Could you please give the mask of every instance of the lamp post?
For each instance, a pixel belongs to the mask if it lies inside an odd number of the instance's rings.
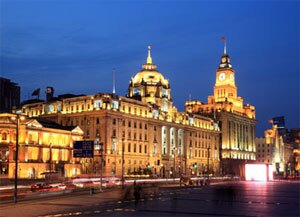
[[[122,189],[124,189],[124,181],[125,183],[124,174],[124,138],[122,138],[122,181],[121,179],[122,183]]]
[[[26,119],[22,116],[21,116],[20,112],[16,112],[16,117],[13,117],[10,119],[15,120],[16,120],[16,142],[15,159],[15,167],[14,188],[14,203],[17,203],[17,196],[18,187],[17,189],[18,177],[18,161],[19,143],[19,130],[20,120],[22,120]]]
[[[99,149],[100,153],[100,192],[104,191],[102,189],[102,185],[103,171],[103,167],[102,169],[103,163],[103,146],[104,146],[102,142],[100,142],[100,151]]]
[[[50,152],[49,163],[50,175],[52,171],[52,143],[49,144]]]
[[[207,181],[209,185],[209,163],[210,151],[210,147],[208,147],[207,150],[208,151],[207,156],[208,165],[207,172]]]
[[[173,179],[175,183],[175,170],[176,172],[175,168],[176,164],[175,166],[176,154],[176,147],[174,147],[173,150],[174,150],[173,154],[174,154],[173,169]]]
[[[182,154],[180,150],[180,161],[179,172],[180,184],[180,188],[182,185]]]

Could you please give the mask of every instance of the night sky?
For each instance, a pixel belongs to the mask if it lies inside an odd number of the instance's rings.
[[[146,61],[147,45],[151,43],[153,63],[158,65],[158,69],[165,77],[170,79],[173,100],[176,107],[182,111],[190,93],[192,98],[207,102],[207,96],[213,94],[215,75],[223,50],[223,42],[219,39],[225,35],[227,39],[227,52],[231,58],[231,62],[236,73],[236,84],[238,88],[238,95],[244,97],[244,102],[256,106],[257,128],[257,136],[262,136],[265,129],[270,127],[268,120],[275,116],[285,115],[287,128],[300,127],[299,118],[299,1],[233,1],[229,3],[224,1],[201,2],[191,1],[118,1],[71,1],[67,0],[37,1],[29,1],[0,0],[0,41],[0,76],[10,79],[21,86],[22,100],[28,99],[34,89],[41,87],[43,99],[45,86],[54,86],[55,95],[67,93],[82,94],[94,94],[98,92],[112,92],[112,68],[116,69],[117,94],[125,95],[130,80]]]

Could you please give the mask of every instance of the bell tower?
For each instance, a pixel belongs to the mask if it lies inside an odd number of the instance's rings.
[[[216,71],[216,80],[214,88],[214,96],[215,102],[234,101],[237,97],[237,88],[235,84],[235,71],[234,71],[230,62],[230,58],[228,54],[226,52],[226,41],[224,37],[223,36],[224,46],[224,52],[221,58],[221,63],[220,63],[218,68]]]

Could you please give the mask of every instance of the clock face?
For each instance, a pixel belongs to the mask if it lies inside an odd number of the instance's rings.
[[[225,73],[221,73],[220,75],[219,73],[219,80],[223,81],[223,79],[224,81],[226,77]]]
[[[232,74],[230,74],[230,80],[234,80],[234,75]]]

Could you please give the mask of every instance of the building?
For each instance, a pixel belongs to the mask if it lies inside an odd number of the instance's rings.
[[[256,138],[257,162],[260,163],[272,164],[274,169],[274,175],[289,175],[294,173],[296,168],[294,153],[296,150],[292,144],[284,141],[284,137],[280,133],[280,129],[273,121],[272,128],[265,131],[263,138]]]
[[[26,118],[23,116],[19,123],[19,152],[18,157],[19,161],[18,166],[19,169],[18,174],[18,178],[45,178],[45,172],[56,171],[60,175],[64,177],[69,177],[77,175],[81,173],[81,166],[80,159],[73,159],[73,141],[82,140],[83,131],[78,127],[72,127],[62,126],[53,122],[39,118]],[[0,116],[0,171],[1,175],[10,178],[14,178],[16,147],[16,134],[17,124],[16,120],[17,114],[2,113]]]
[[[280,136],[282,136],[285,142],[287,135],[287,129],[285,127],[285,118],[284,116],[280,116],[278,117],[273,117],[271,121],[274,125],[277,125],[277,129]]]
[[[256,161],[257,163],[272,164],[273,160],[273,151],[274,149],[273,144],[267,142],[265,137],[260,137],[262,138],[256,138]]]
[[[222,132],[221,143],[221,169],[223,174],[234,174],[244,176],[244,166],[245,162],[250,162],[254,161],[256,157],[255,140],[255,126],[256,122],[255,115],[255,107],[248,104],[244,105],[243,98],[237,95],[237,87],[235,83],[235,72],[230,62],[230,58],[226,51],[226,47],[224,47],[224,53],[221,58],[221,62],[216,72],[216,80],[214,88],[214,96],[208,96],[208,102],[206,103],[196,100],[190,100],[186,102],[185,107],[187,113],[192,114],[197,114],[206,115],[218,121]]]
[[[77,96],[68,94],[60,96],[56,100],[24,104],[21,111],[30,117],[42,117],[50,119],[64,126],[79,125],[84,132],[84,139],[95,140],[95,159],[86,159],[84,165],[84,173],[97,174],[100,170],[100,144],[104,144],[103,151],[104,164],[103,171],[104,176],[120,176],[123,170],[125,176],[136,174],[148,174],[158,177],[178,177],[182,174],[189,175],[199,175],[209,172],[215,174],[219,172],[219,145],[220,131],[213,119],[202,115],[179,112],[173,104],[169,81],[157,70],[157,66],[152,61],[150,47],[148,47],[148,55],[146,63],[142,65],[142,69],[131,78],[126,97],[119,96],[114,93],[98,93],[91,95],[83,95]]]
[[[0,112],[11,112],[13,108],[14,107],[18,108],[20,105],[20,88],[17,83],[12,82],[8,79],[1,77],[0,78]]]

